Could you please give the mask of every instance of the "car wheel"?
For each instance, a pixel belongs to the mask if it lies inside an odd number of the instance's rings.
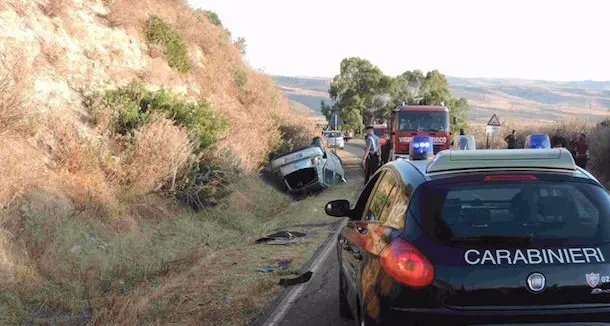
[[[350,309],[347,297],[345,291],[345,282],[343,279],[343,274],[340,270],[339,273],[339,311],[341,318],[348,320],[349,320],[353,319],[353,315]]]

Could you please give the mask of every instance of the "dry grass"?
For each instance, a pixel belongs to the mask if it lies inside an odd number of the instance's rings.
[[[610,127],[597,127],[588,134],[588,138],[590,143],[590,159],[588,163],[593,174],[610,189]]]
[[[502,127],[502,136],[495,137],[495,148],[506,148],[507,146],[503,139],[514,130],[516,131],[518,145],[523,146],[525,137],[530,134],[542,133],[551,136],[557,132],[561,135],[570,139],[575,135],[581,133],[588,133],[594,128],[595,124],[587,121],[575,118],[569,118],[552,123],[527,120],[523,120],[516,118],[510,118],[503,121]],[[477,148],[485,148],[486,143],[485,128],[485,124],[479,123],[471,123],[467,131],[468,134],[474,135],[477,142]]]
[[[49,17],[52,18],[57,17],[63,14],[66,10],[69,3],[68,1],[64,0],[46,0],[46,3],[41,4],[40,7],[44,14]]]
[[[27,190],[30,186],[40,182],[45,170],[41,155],[36,149],[26,142],[22,140],[4,136],[0,138],[0,226],[2,222],[1,218],[3,212],[5,213],[12,208],[15,200]]]
[[[292,112],[288,103],[279,93],[268,76],[251,70],[243,61],[241,52],[226,37],[226,30],[211,23],[206,19],[197,19],[191,9],[187,6],[164,0],[145,0],[138,2],[138,6],[129,6],[120,0],[108,0],[108,6],[111,11],[109,20],[120,21],[121,26],[128,29],[139,29],[152,13],[157,14],[165,21],[174,26],[187,43],[201,49],[205,62],[199,62],[198,54],[191,51],[189,55],[194,64],[194,70],[184,79],[199,86],[201,90],[200,97],[210,101],[214,110],[229,118],[229,127],[219,145],[220,150],[227,148],[238,155],[245,172],[254,172],[258,170],[269,152],[282,143],[282,127],[302,126],[303,136],[298,138],[311,140],[315,132],[315,125],[301,116]],[[176,73],[167,68],[167,63],[159,67],[160,57],[153,60],[154,68],[149,77],[150,81],[173,81],[179,78]],[[239,71],[240,82],[235,82],[235,71]]]
[[[232,186],[233,196],[212,209],[196,214],[179,210],[163,194],[150,194],[163,185],[172,187],[173,179],[191,155],[192,145],[185,130],[158,116],[135,131],[133,138],[121,137],[109,131],[110,116],[105,112],[93,112],[94,128],[76,119],[71,108],[56,108],[60,115],[49,115],[39,127],[36,145],[30,145],[32,132],[22,132],[33,114],[26,95],[34,88],[24,76],[44,77],[43,88],[64,75],[63,59],[65,44],[50,43],[54,38],[40,42],[42,55],[31,59],[27,68],[3,59],[0,76],[0,190],[0,324],[46,323],[71,324],[78,318],[100,324],[124,324],[134,321],[201,323],[201,318],[212,320],[221,314],[227,323],[243,323],[255,314],[278,288],[271,276],[258,274],[252,267],[278,258],[292,258],[297,267],[310,255],[326,234],[324,229],[310,242],[296,248],[284,248],[278,251],[244,242],[275,228],[293,223],[295,219],[325,221],[322,206],[327,196],[301,202],[295,211],[287,213],[291,200],[254,178],[247,178]],[[174,26],[187,42],[194,70],[183,76],[169,69],[163,58],[147,58],[146,53],[155,54],[156,49],[143,49],[145,59],[153,62],[148,71],[128,71],[119,60],[141,60],[136,53],[125,54],[117,50],[124,42],[100,51],[89,45],[80,62],[77,55],[70,58],[71,72],[92,64],[107,65],[106,73],[117,83],[136,73],[146,77],[156,85],[177,86],[192,85],[199,99],[210,100],[213,110],[229,119],[229,128],[218,144],[218,153],[229,148],[245,172],[256,172],[266,160],[267,153],[281,145],[309,142],[315,132],[313,124],[306,118],[292,113],[286,100],[281,97],[268,76],[253,71],[242,61],[242,55],[226,37],[226,31],[206,20],[197,20],[185,4],[166,0],[105,0],[111,13],[105,17],[111,26],[124,28],[133,39],[143,44],[142,29],[150,14],[155,13]],[[40,7],[44,14],[54,19],[57,33],[66,32],[75,43],[88,38],[77,33],[89,33],[85,28],[63,28],[57,20],[65,19],[70,0],[47,0]],[[65,77],[72,84],[79,77],[78,87],[96,84],[95,76]],[[19,10],[34,22],[41,11]],[[230,265],[231,259],[247,256],[242,266]],[[227,273],[219,274],[215,263],[228,266]],[[197,304],[213,302],[209,309]],[[95,313],[94,317],[87,315],[91,308]],[[208,279],[199,276],[209,271]],[[219,259],[212,252],[224,254]],[[228,299],[219,301],[227,292]]]
[[[261,206],[267,196],[273,197],[273,192],[261,192],[261,185],[251,180],[238,185],[254,199],[251,206],[238,208],[229,216],[217,221],[223,229],[206,241],[207,253],[198,257],[188,256],[188,266],[174,266],[170,268],[151,284],[144,284],[128,296],[115,298],[100,313],[100,322],[111,324],[119,322],[126,324],[142,323],[146,324],[217,325],[245,325],[255,317],[281,288],[277,283],[280,277],[293,277],[302,272],[300,268],[310,257],[328,235],[328,226],[308,227],[294,226],[303,223],[331,223],[337,220],[324,215],[323,206],[326,201],[336,198],[354,198],[357,182],[340,186],[319,196],[304,200],[287,212],[286,202],[265,207]],[[279,229],[287,229],[318,235],[291,246],[254,245],[253,240]],[[292,260],[289,269],[266,274],[255,271],[258,266],[275,264],[282,259]],[[240,234],[234,242],[229,235],[236,232]],[[275,208],[274,212],[262,213],[270,208]],[[210,216],[217,212],[212,211],[205,215]],[[210,224],[208,233],[213,230]]]
[[[126,156],[124,166],[128,186],[145,192],[158,191],[168,180],[172,180],[170,188],[174,188],[177,174],[186,164],[194,149],[194,145],[190,139],[187,131],[174,125],[172,121],[158,115],[152,117],[149,122],[136,132],[133,147]]]
[[[508,119],[503,122],[502,129],[502,136],[497,136],[494,142],[495,148],[506,148],[508,144],[502,139],[516,129],[517,141],[517,148],[522,147],[526,136],[530,134],[546,134],[550,137],[557,134],[570,143],[579,133],[586,133],[589,144],[590,159],[587,166],[587,170],[591,171],[598,179],[608,187],[610,187],[610,147],[610,128],[606,127],[599,127],[594,123],[584,120],[576,118],[568,118],[563,120],[552,123],[547,123],[514,119]],[[477,143],[477,148],[485,148],[486,144],[485,128],[485,124],[471,124],[466,133],[474,135]]]
[[[6,55],[0,55],[0,135],[28,130],[28,123],[27,119],[32,117],[32,110],[27,95],[27,91],[30,86],[26,77],[27,72],[23,63],[16,60],[11,62]]]

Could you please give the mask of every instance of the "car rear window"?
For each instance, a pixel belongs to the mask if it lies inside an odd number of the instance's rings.
[[[337,138],[342,137],[342,134],[338,132],[330,132],[325,135],[329,138]]]
[[[576,181],[538,181],[532,182],[481,182],[433,184],[423,184],[414,195],[414,204],[411,205],[414,215],[428,234],[443,242],[457,242],[461,239],[487,239],[495,237],[527,237],[537,242],[579,243],[583,244],[604,243],[610,241],[609,229],[610,197],[604,188],[589,183]]]

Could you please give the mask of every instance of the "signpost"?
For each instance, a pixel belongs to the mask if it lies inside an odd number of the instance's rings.
[[[497,136],[501,135],[501,124],[496,114],[493,114],[489,121],[488,122],[486,128],[486,148],[494,148],[494,144],[495,136]],[[490,143],[490,139],[491,137],[491,141]],[[491,147],[490,145],[491,142]]]

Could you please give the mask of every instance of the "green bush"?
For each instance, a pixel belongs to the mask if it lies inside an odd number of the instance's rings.
[[[219,17],[215,12],[206,10],[205,13],[211,23],[218,26],[222,26],[222,23]]]
[[[192,164],[179,179],[177,188],[174,194],[176,198],[196,211],[219,204],[221,199],[226,197],[232,192],[231,185],[238,181],[242,171],[240,167],[240,163],[229,149],[224,150],[226,151],[214,155],[209,153],[201,157]]]
[[[234,81],[236,86],[240,88],[244,87],[247,84],[248,80],[248,76],[247,72],[241,69],[236,69],[233,71],[233,75]]]
[[[221,117],[217,116],[211,109],[210,105],[207,101],[191,102],[184,99],[163,89],[153,92],[147,91],[141,83],[135,81],[124,87],[109,91],[102,95],[96,95],[102,98],[98,101],[90,97],[85,103],[91,110],[109,111],[111,115],[111,126],[114,132],[127,136],[146,122],[151,112],[162,112],[177,124],[185,127],[191,132],[192,136],[198,143],[200,150],[213,146],[217,141],[221,133],[227,126],[227,121]]]
[[[192,69],[192,65],[188,57],[187,45],[182,37],[173,27],[156,15],[151,15],[147,22],[145,29],[145,33],[148,43],[160,46],[165,49],[166,57],[169,66],[181,72],[187,72]]]

